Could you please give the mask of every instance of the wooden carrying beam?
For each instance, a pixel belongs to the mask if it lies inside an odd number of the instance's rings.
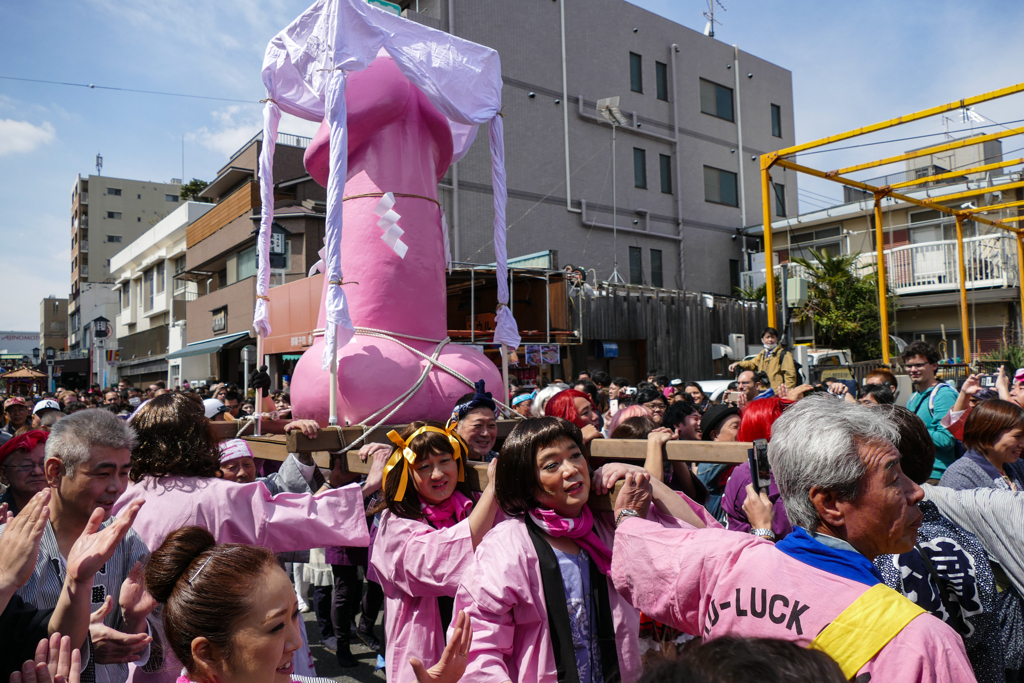
[[[274,435],[245,437],[255,457],[283,461],[290,452],[311,452],[317,465],[324,468],[331,467],[330,456],[322,447],[313,451],[313,446],[324,443],[333,447],[337,442],[321,442],[321,438],[327,431],[333,431],[338,439],[337,433],[352,428],[337,428],[333,430],[322,429],[316,440],[307,440],[297,432],[287,435]],[[747,451],[754,445],[747,442],[724,443],[696,441],[669,441],[665,447],[666,457],[673,461],[739,464],[747,461]],[[642,461],[646,459],[648,441],[644,440],[609,440],[599,439],[591,442],[591,456],[602,461]],[[488,484],[487,463],[471,462],[465,471],[471,491],[483,491]],[[355,449],[343,455],[342,469],[351,473],[368,474],[372,463],[361,461]],[[611,510],[618,486],[612,494],[592,497],[591,506],[601,510]],[[300,438],[306,443],[297,443]],[[362,432],[356,427],[357,435]]]
[[[299,431],[293,431],[288,434],[287,442],[287,452],[296,452],[338,451],[360,438],[363,434],[363,429],[357,426],[347,427],[323,427],[319,429],[316,439],[308,439]],[[362,443],[383,443],[391,446],[391,442],[386,436],[389,431],[395,430],[400,432],[407,425],[387,425],[376,428],[369,433]],[[507,437],[518,421],[514,420],[498,420],[498,439],[501,440]]]

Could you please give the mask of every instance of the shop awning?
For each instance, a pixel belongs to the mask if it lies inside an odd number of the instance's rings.
[[[167,360],[175,359],[216,352],[232,342],[238,341],[249,336],[249,332],[242,332],[240,333],[230,334],[206,340],[191,343],[178,351],[165,355]]]

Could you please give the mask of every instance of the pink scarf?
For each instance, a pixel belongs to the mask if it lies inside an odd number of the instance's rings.
[[[579,546],[587,551],[601,573],[608,575],[612,558],[612,552],[593,531],[594,519],[589,507],[584,506],[579,517],[574,519],[560,516],[552,510],[544,508],[535,508],[528,513],[530,517],[542,531],[553,537],[569,537],[576,541]]]
[[[458,491],[454,491],[451,496],[440,504],[429,504],[420,497],[420,506],[426,517],[436,528],[448,528],[465,519],[473,508],[473,501]]]

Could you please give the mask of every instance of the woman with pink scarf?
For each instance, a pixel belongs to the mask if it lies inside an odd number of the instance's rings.
[[[639,612],[615,591],[609,576],[615,523],[631,516],[644,516],[672,526],[675,516],[697,526],[717,525],[700,506],[674,492],[640,468],[613,463],[594,473],[594,492],[605,493],[617,479],[625,477],[626,482],[616,498],[614,513],[592,513],[587,505],[592,483],[580,428],[556,416],[522,421],[507,438],[497,461],[494,490],[503,511],[512,517],[495,526],[481,543],[456,595],[456,609],[465,611],[475,631],[464,682],[491,682],[554,683],[562,680],[595,683],[611,680],[636,681],[642,671],[638,640]]]
[[[440,423],[419,421],[409,425],[399,434],[393,431],[387,435],[396,446],[384,470],[383,500],[372,513],[383,511],[370,556],[370,563],[385,594],[385,620],[387,680],[392,683],[409,683],[417,680],[409,658],[429,663],[439,660],[445,647],[445,632],[453,618],[452,606],[455,593],[465,570],[472,562],[474,550],[494,524],[498,509],[493,486],[494,460],[490,465],[488,486],[475,502],[465,481],[465,462],[469,448],[458,434]]]

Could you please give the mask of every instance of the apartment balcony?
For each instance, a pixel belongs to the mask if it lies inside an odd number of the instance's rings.
[[[960,281],[956,240],[945,240],[900,246],[884,251],[888,284],[893,293],[900,296],[934,293],[959,289]],[[964,239],[965,289],[984,289],[1014,287],[1018,285],[1016,241],[1008,236],[997,234]],[[741,273],[741,287],[754,288],[765,283],[765,274],[763,270]],[[861,254],[858,264],[859,268],[870,271],[875,269],[876,253]],[[791,262],[788,266],[788,277],[806,277],[806,269]],[[781,277],[781,266],[775,266],[775,274]]]
[[[89,245],[88,240],[82,240],[80,244],[80,251],[83,253],[87,253],[89,250]]]

